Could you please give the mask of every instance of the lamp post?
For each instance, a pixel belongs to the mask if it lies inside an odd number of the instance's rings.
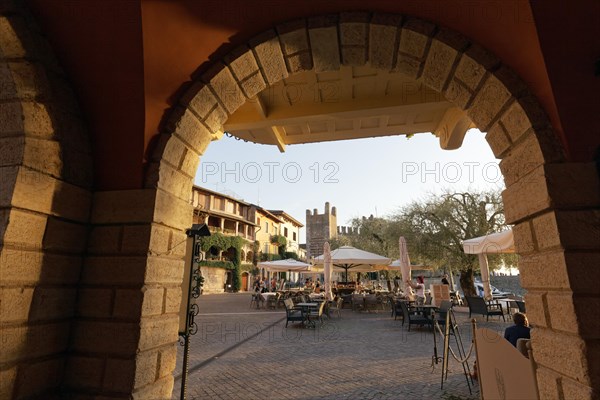
[[[179,343],[184,346],[184,352],[180,398],[181,400],[185,400],[188,369],[189,345],[190,336],[196,334],[198,328],[195,319],[199,311],[198,305],[192,300],[199,297],[201,293],[202,279],[199,263],[203,258],[198,239],[201,237],[210,236],[210,232],[206,224],[195,224],[189,229],[185,231],[188,238],[188,254],[190,258],[189,268],[184,268],[184,278],[182,284],[182,300],[180,310]]]

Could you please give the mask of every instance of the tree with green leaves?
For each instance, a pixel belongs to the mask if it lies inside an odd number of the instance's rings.
[[[356,218],[351,221],[351,226],[353,233],[336,237],[330,241],[331,248],[334,249],[343,246],[351,246],[377,254],[386,255],[391,257],[398,254],[398,235],[394,240],[394,235],[397,229],[394,225],[394,221],[384,218],[371,217]]]
[[[393,218],[401,232],[406,237],[411,258],[416,261],[429,264],[437,268],[449,268],[460,271],[460,284],[465,295],[470,296],[476,295],[474,284],[474,273],[479,267],[477,256],[464,253],[462,244],[463,240],[501,231],[506,228],[501,197],[499,192],[489,191],[478,193],[474,192],[454,193],[447,192],[437,196],[432,196],[425,201],[414,202],[403,208]],[[503,255],[497,255],[489,258],[490,268],[498,267],[503,261],[509,265],[514,264],[515,256]]]

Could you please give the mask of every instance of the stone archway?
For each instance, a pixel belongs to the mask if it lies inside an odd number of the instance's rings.
[[[457,34],[418,19],[386,14],[344,13],[289,22],[256,37],[201,76],[184,95],[159,136],[145,179],[145,189],[94,193],[92,198],[90,152],[87,137],[62,71],[48,54],[37,29],[30,29],[28,16],[9,4],[0,18],[0,84],[3,88],[0,106],[1,174],[0,221],[3,335],[13,341],[2,346],[13,350],[2,354],[1,395],[25,396],[63,391],[94,395],[108,394],[116,398],[167,398],[171,395],[176,354],[177,332],[186,228],[192,224],[192,208],[188,201],[199,160],[211,140],[217,139],[228,116],[256,93],[290,75],[309,70],[327,71],[366,64],[385,70],[394,70],[421,80],[465,111],[486,135],[495,156],[502,158],[501,167],[507,187],[504,198],[507,219],[515,225],[516,246],[522,258],[522,283],[528,290],[528,313],[534,326],[534,352],[540,367],[538,375],[541,398],[591,398],[598,395],[598,364],[591,362],[599,351],[594,314],[599,273],[590,267],[600,263],[597,227],[600,193],[581,191],[584,186],[600,186],[594,164],[568,164],[545,115],[520,79],[485,50]],[[45,378],[31,381],[31,375]]]
[[[537,377],[542,398],[590,398],[598,384],[592,377],[598,374],[591,360],[597,350],[594,344],[594,323],[587,314],[588,307],[578,294],[591,292],[591,288],[580,282],[594,257],[576,251],[580,249],[598,249],[592,239],[580,244],[577,228],[596,238],[591,221],[599,218],[592,209],[598,202],[597,196],[564,190],[598,181],[593,165],[569,164],[545,114],[524,83],[495,57],[468,39],[425,21],[398,15],[359,13],[342,13],[295,21],[281,25],[252,39],[247,46],[235,51],[193,83],[172,115],[154,155],[154,164],[146,180],[147,187],[155,187],[164,196],[178,203],[189,191],[198,160],[211,140],[218,139],[227,118],[246,101],[265,88],[292,74],[308,70],[329,71],[345,66],[369,64],[376,68],[395,70],[414,78],[422,78],[425,83],[462,109],[481,130],[487,132],[486,138],[495,155],[502,160],[500,166],[507,186],[503,194],[507,221],[515,225],[515,238],[522,265],[522,283],[528,290],[527,300],[530,320],[536,327],[533,338],[536,359],[540,366]]]

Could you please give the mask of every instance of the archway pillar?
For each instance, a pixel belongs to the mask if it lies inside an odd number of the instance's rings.
[[[503,158],[502,167],[508,187],[503,194],[507,221],[515,224],[514,229],[516,249],[520,256],[521,283],[527,291],[527,314],[533,326],[532,339],[535,360],[538,365],[537,379],[541,399],[592,399],[599,395],[595,391],[600,385],[600,370],[597,360],[600,355],[600,323],[590,315],[596,315],[600,302],[597,285],[600,280],[600,233],[598,227],[600,223],[600,181],[595,163],[550,163],[531,168],[536,162],[536,150],[532,143],[524,141],[521,149],[515,145],[513,151],[519,156]]]
[[[166,398],[171,396],[177,350],[179,305],[181,301],[181,283],[183,276],[186,237],[184,230],[190,226],[192,221],[191,205],[187,202],[158,188],[95,193],[91,218],[92,226],[88,248],[81,279],[76,321],[72,342],[73,353],[69,359],[65,384],[74,392],[84,394],[111,393],[118,398]]]
[[[87,226],[91,204],[92,173],[89,140],[74,97],[63,72],[39,29],[21,2],[7,0],[0,5],[0,398],[53,398],[59,395],[64,375],[77,298],[77,287],[87,240]]]

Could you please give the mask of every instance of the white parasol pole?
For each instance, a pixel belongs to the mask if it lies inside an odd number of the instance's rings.
[[[411,268],[410,261],[408,253],[407,244],[405,238],[401,236],[399,239],[400,263],[401,272],[403,283],[404,292],[405,294],[410,292],[409,287],[410,287],[406,282],[407,280],[411,280]]]
[[[486,253],[479,253],[478,255],[481,273],[481,278],[484,291],[484,300],[491,300],[492,298],[490,281],[489,274],[489,266]]]
[[[332,289],[331,285],[332,279],[332,272],[331,251],[330,246],[328,242],[324,242],[324,253],[323,251],[324,258],[324,281],[325,299],[329,301],[329,300],[333,300]]]

